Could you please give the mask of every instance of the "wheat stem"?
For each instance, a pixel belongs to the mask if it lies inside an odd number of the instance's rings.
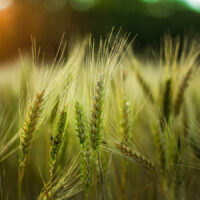
[[[87,200],[88,198],[88,192],[90,188],[92,183],[93,169],[93,162],[94,162],[92,149],[91,148],[90,146],[87,128],[86,121],[83,108],[81,104],[78,101],[75,106],[76,116],[75,114],[76,122],[76,130],[79,141],[81,145],[81,168],[82,182],[84,185],[84,199]]]

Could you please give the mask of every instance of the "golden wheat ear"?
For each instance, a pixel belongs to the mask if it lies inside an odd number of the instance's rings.
[[[153,170],[154,172],[155,168],[155,167],[153,163],[148,159],[138,153],[134,152],[128,147],[123,143],[119,144],[116,143],[115,145],[116,147],[122,154],[124,156],[128,159],[132,160],[138,163],[139,164],[140,164],[144,167],[149,170]]]
[[[40,121],[42,107],[44,99],[44,90],[36,94],[35,100],[32,106],[30,106],[27,118],[24,123],[24,125],[22,131],[20,135],[20,139],[19,156],[19,161],[18,180],[18,199],[21,199],[21,187],[24,174],[25,163],[27,158],[27,156],[31,148],[31,144],[33,140],[33,138],[38,129],[39,119]]]
[[[20,135],[20,141],[19,160],[19,164],[20,168],[23,168],[25,165],[25,163],[27,155],[28,154],[31,147],[32,140],[34,135],[37,130],[38,126],[38,122],[40,117],[41,112],[41,108],[44,100],[44,91],[37,93],[34,103],[30,108],[29,111],[28,116],[24,124],[22,132]]]
[[[144,79],[138,69],[135,69],[134,71],[137,79],[144,93],[148,98],[153,105],[154,103],[154,97],[151,89],[148,84]]]

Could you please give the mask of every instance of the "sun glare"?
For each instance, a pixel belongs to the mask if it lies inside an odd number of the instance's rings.
[[[200,0],[184,0],[184,2],[185,2],[192,8],[196,10],[199,10],[200,8]]]
[[[0,10],[6,9],[7,8],[12,4],[13,0],[0,0]]]

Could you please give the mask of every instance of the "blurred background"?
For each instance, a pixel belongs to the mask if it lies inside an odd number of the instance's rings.
[[[100,35],[105,36],[110,32],[113,26],[118,30],[121,26],[123,31],[130,33],[132,39],[136,33],[138,38],[134,44],[138,52],[142,52],[147,47],[157,48],[164,33],[169,33],[173,36],[178,34],[182,35],[189,30],[199,34],[200,30],[200,0],[0,0],[0,63],[9,62],[19,57],[19,49],[23,52],[29,52],[31,45],[31,36],[35,37],[43,52],[45,52],[45,58],[50,59],[54,57],[56,53],[63,32],[65,32],[66,38],[77,37],[81,38],[91,32],[94,38],[98,39]]]

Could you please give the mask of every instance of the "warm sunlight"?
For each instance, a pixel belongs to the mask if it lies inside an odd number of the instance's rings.
[[[7,8],[12,4],[13,0],[0,0],[0,10],[6,9]]]

